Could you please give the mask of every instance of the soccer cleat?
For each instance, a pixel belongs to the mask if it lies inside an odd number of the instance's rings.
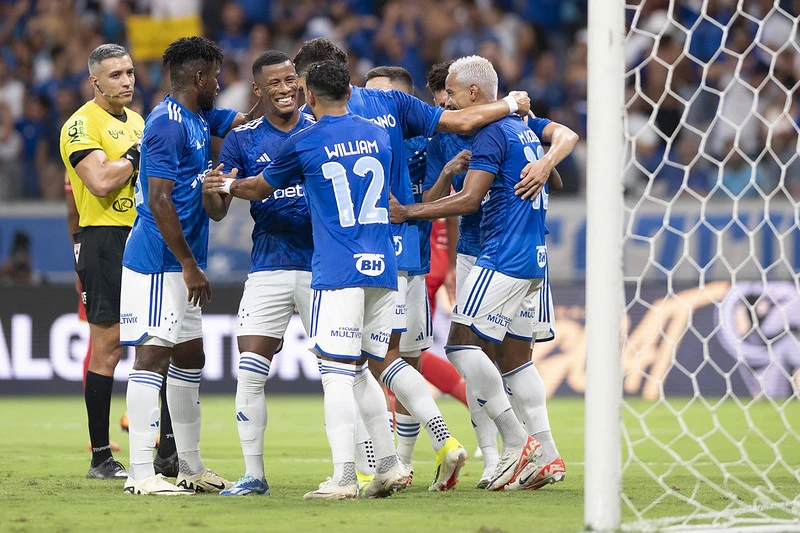
[[[206,468],[201,472],[194,475],[189,475],[182,473],[178,473],[176,485],[180,487],[198,492],[218,493],[233,486],[233,483],[223,478],[210,469]]]
[[[428,491],[445,491],[454,489],[458,481],[459,474],[467,459],[467,453],[461,444],[453,437],[449,437],[445,442],[445,446],[436,452],[435,477],[429,486]]]
[[[357,483],[359,492],[363,491],[369,484],[373,479],[374,475],[365,474],[357,470],[356,472],[357,476]]]
[[[529,463],[522,471],[515,482],[506,486],[506,490],[536,490],[546,485],[555,483],[561,481],[565,478],[566,472],[565,464],[560,456],[543,466],[538,466],[537,463]]]
[[[401,462],[401,466],[402,470],[404,470],[407,476],[407,486],[411,486],[413,481],[413,477],[414,473],[413,464],[405,464]]]
[[[90,466],[86,476],[89,479],[124,479],[128,477],[128,473],[122,464],[117,461],[112,457],[109,457],[97,466]]]
[[[360,497],[369,499],[374,498],[382,498],[390,496],[394,493],[404,490],[408,485],[408,472],[399,461],[385,473],[376,473],[370,484],[360,493]]]
[[[165,496],[178,495],[193,495],[195,491],[180,487],[166,481],[162,475],[156,474],[138,482],[129,476],[124,487],[124,492],[129,494],[144,495],[152,494]]]
[[[481,476],[479,480],[476,485],[476,488],[480,489],[484,489],[488,486],[492,479],[497,463],[488,463],[484,462],[484,468]]]
[[[112,452],[116,452],[121,451],[121,446],[117,443],[113,441],[109,441],[109,448]],[[87,451],[92,452],[92,447],[91,440],[87,445]]]
[[[122,416],[119,423],[121,428],[125,433],[129,432],[129,422],[127,410]]]
[[[486,490],[496,491],[501,490],[507,485],[516,481],[519,475],[529,463],[535,463],[536,459],[541,458],[541,444],[533,437],[529,435],[524,445],[512,448],[504,449],[490,483],[486,486]]]
[[[237,481],[235,485],[230,488],[224,490],[219,493],[220,496],[234,496],[257,495],[269,495],[270,491],[269,486],[265,478],[258,479],[250,475],[245,475]]]
[[[358,495],[358,487],[357,483],[348,484],[343,486],[335,485],[332,478],[328,477],[326,481],[321,483],[318,489],[314,491],[306,493],[302,498],[306,500],[315,499],[324,499],[345,500],[356,499]]]
[[[157,454],[156,455],[153,461],[154,470],[156,474],[161,474],[165,477],[176,478],[179,472],[177,451],[170,456],[166,458],[164,458]]]

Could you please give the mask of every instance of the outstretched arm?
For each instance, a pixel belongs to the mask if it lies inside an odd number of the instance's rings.
[[[465,179],[464,187],[460,192],[432,202],[402,205],[393,197],[390,198],[390,214],[391,222],[396,224],[411,219],[436,219],[473,213],[480,209],[481,203],[490,187],[495,175],[489,172],[478,170],[470,170]]]
[[[266,181],[262,174],[241,179],[236,179],[237,169],[233,169],[230,175],[221,173],[221,167],[217,167],[206,175],[204,183],[204,193],[235,196],[236,197],[249,200],[261,200],[269,197],[276,189]]]
[[[530,100],[526,91],[514,91],[506,97],[495,102],[470,107],[458,110],[447,110],[443,112],[436,127],[436,131],[464,134],[471,134],[486,125],[496,121],[512,113],[516,113],[522,116],[526,115],[530,109]]]

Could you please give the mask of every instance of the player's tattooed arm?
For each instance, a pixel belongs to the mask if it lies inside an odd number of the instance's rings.
[[[445,165],[442,170],[434,185],[423,193],[422,198],[422,202],[429,202],[434,201],[449,195],[451,188],[453,177],[467,171],[472,153],[468,150],[463,150],[458,154]]]
[[[454,110],[447,110],[443,112],[436,127],[436,131],[464,134],[470,134],[491,123],[513,113],[525,116],[530,109],[530,99],[526,91],[514,91],[506,97],[500,100],[490,103],[472,106],[464,109]]]

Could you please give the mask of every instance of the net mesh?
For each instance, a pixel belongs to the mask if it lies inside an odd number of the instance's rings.
[[[641,2],[626,4],[625,194],[624,273],[628,327],[623,350],[625,400],[623,406],[623,530],[663,530],[713,526],[800,528],[800,263],[800,160],[798,156],[800,45],[798,39],[798,3],[775,0],[745,2],[698,0],[691,2]]]

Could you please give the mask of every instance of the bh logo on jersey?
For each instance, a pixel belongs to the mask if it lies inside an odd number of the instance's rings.
[[[355,254],[354,257],[356,260],[356,269],[362,274],[373,277],[378,276],[384,272],[385,268],[385,264],[383,258],[383,254],[375,254],[366,253],[362,254]]]
[[[547,262],[547,254],[546,245],[537,246],[537,261],[539,267],[544,268]]]

